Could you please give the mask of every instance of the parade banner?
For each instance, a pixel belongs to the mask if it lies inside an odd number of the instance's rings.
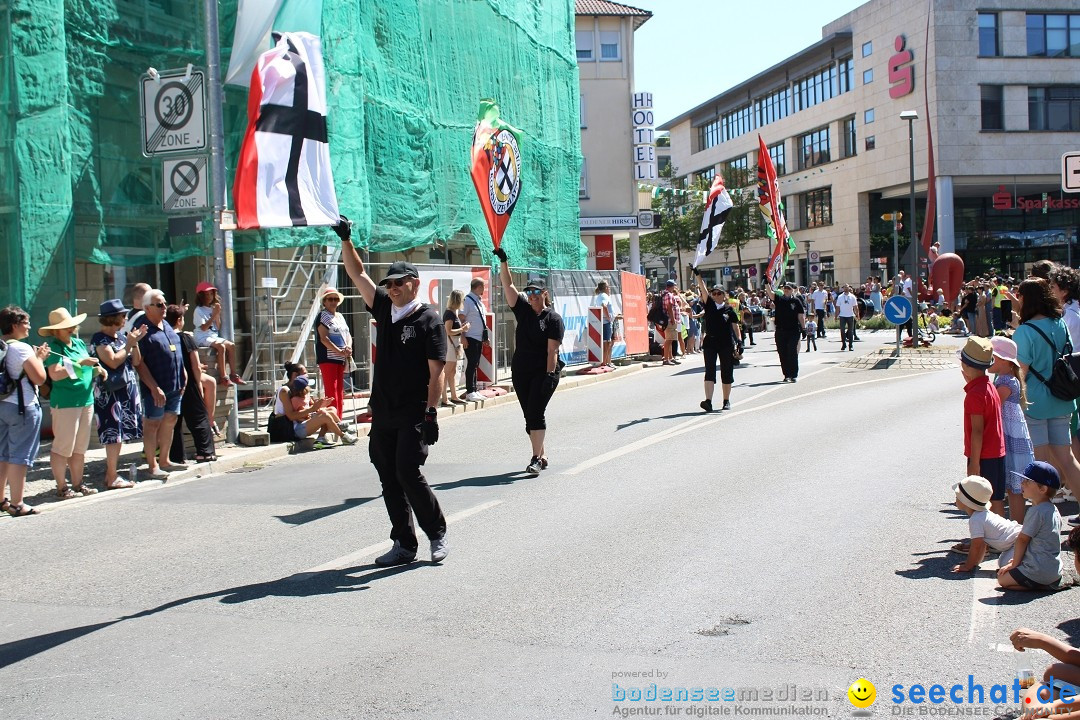
[[[622,329],[626,355],[648,354],[649,349],[649,337],[646,300],[647,289],[647,280],[644,276],[627,272],[621,272],[621,299],[623,320]]]
[[[774,289],[778,289],[784,274],[788,257],[796,248],[788,230],[784,217],[776,174],[767,148],[759,133],[759,151],[757,188],[759,199],[759,208],[765,219],[770,238],[775,238],[775,246],[766,269],[766,279]]]
[[[500,109],[494,99],[481,100],[471,148],[471,175],[495,249],[500,248],[501,240],[519,196],[521,185],[521,161],[519,149],[520,131],[499,119]]]
[[[326,225],[339,223],[339,213],[330,160],[326,115],[325,77],[320,39],[308,33],[281,33],[273,49],[261,55],[252,74],[248,104],[248,124],[240,151],[234,186],[237,225],[242,229]]]
[[[622,313],[622,297],[620,273],[612,272],[552,270],[547,278],[554,308],[562,317],[565,325],[565,332],[559,356],[569,365],[587,363],[588,308],[592,305],[595,289],[600,279],[609,283],[609,294],[616,314]],[[615,342],[612,351],[613,358],[626,356],[626,342]]]
[[[733,203],[723,181],[722,176],[718,173],[714,178],[709,193],[701,225],[698,245],[692,267],[697,268],[718,244],[727,217],[733,207]]]

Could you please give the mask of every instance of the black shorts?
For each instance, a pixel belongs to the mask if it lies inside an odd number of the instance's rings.
[[[991,498],[992,501],[1003,501],[1006,497],[1005,458],[1000,458],[980,459],[980,475],[990,482],[993,492]]]
[[[1032,580],[1022,573],[1018,568],[1014,568],[1009,573],[1014,580],[1023,587],[1030,590],[1041,591],[1055,591],[1060,589],[1061,577],[1053,583],[1049,585],[1038,583]]]

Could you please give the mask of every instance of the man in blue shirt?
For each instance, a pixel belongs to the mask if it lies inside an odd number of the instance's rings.
[[[187,381],[180,338],[176,332],[164,319],[167,305],[163,291],[151,289],[144,296],[144,315],[136,321],[136,327],[145,326],[148,333],[138,342],[143,362],[136,367],[141,383],[141,392],[144,409],[143,439],[150,477],[163,480],[167,478],[169,470],[183,469],[181,467],[158,463],[157,452],[160,447],[165,453],[171,444],[174,427],[180,413],[182,395]]]

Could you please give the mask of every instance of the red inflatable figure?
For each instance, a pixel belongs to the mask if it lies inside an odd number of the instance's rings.
[[[946,301],[952,309],[963,283],[964,271],[964,261],[954,253],[942,253],[934,262],[931,269],[931,280],[934,290],[942,289]]]

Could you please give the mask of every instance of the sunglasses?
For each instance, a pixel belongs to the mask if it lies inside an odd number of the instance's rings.
[[[724,294],[722,291],[712,291],[711,290],[710,295],[715,296],[720,296]]]
[[[164,308],[168,307],[166,303],[151,303],[150,306],[164,309]]]
[[[406,284],[409,280],[414,279],[410,276],[406,276],[406,277],[389,280],[385,280],[380,284],[386,287],[401,287]]]
[[[525,294],[529,296],[538,296],[542,295],[544,291],[540,289],[525,289]]]

